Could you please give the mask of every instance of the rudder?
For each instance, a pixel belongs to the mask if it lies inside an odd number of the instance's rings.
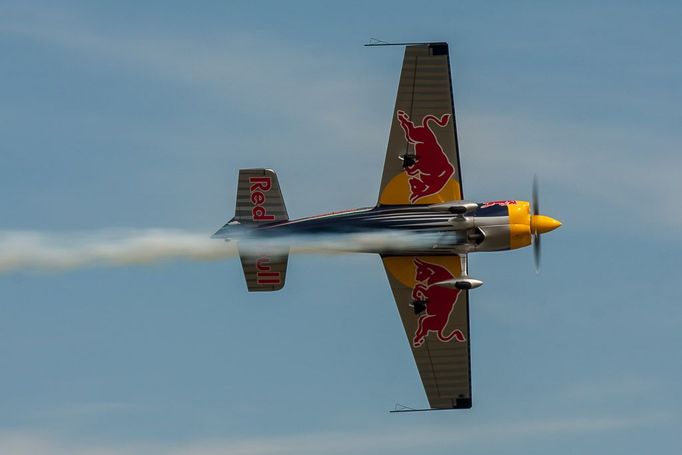
[[[229,239],[244,227],[251,225],[282,222],[289,219],[276,173],[270,169],[258,168],[256,169],[241,169],[239,173],[235,212],[235,216],[231,219],[211,237],[215,238]]]
[[[235,216],[212,236],[213,238],[232,239],[239,240],[240,233],[256,225],[277,223],[288,221],[288,216],[281,190],[276,173],[270,169],[258,168],[256,169],[240,169],[239,174],[235,212]],[[286,270],[288,261],[288,250],[279,248],[275,251],[261,251],[250,244],[248,248],[240,246],[239,251],[240,258],[248,290],[252,292],[257,291],[275,291],[284,287]]]
[[[247,286],[249,292],[261,292],[276,291],[284,288],[288,257],[288,252],[284,253],[280,252],[276,254],[256,254],[252,251],[244,252],[240,250],[240,258]]]
[[[276,173],[272,169],[241,169],[239,175],[235,213],[235,220],[242,224],[277,222],[285,221],[289,219]]]

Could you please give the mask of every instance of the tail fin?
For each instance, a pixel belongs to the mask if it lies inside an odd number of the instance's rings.
[[[284,253],[280,251],[275,255],[266,253],[260,254],[255,254],[250,247],[248,253],[240,251],[240,258],[247,286],[249,292],[268,291],[276,291],[284,288],[288,257],[288,253]]]
[[[276,173],[269,169],[241,169],[239,175],[235,216],[235,220],[242,224],[265,223],[269,222],[288,221],[288,216]]]
[[[235,216],[211,237],[228,239],[241,227],[250,225],[281,222],[289,219],[276,173],[269,169],[241,169],[239,172]]]
[[[230,239],[239,230],[249,226],[287,221],[289,219],[276,173],[269,169],[241,169],[239,173],[235,216],[212,236],[215,238]],[[247,251],[240,251],[240,257],[247,285],[249,291],[275,291],[281,289],[284,285],[289,252],[284,252],[280,249],[276,253],[265,251],[255,251],[250,247]]]

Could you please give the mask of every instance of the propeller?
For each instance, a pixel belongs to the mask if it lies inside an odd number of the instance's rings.
[[[541,258],[541,235],[537,228],[532,230],[533,240],[533,251],[535,270],[539,274]],[[539,205],[539,195],[537,175],[534,174],[532,188],[532,201],[531,226],[534,226],[532,218],[540,214]]]
[[[541,235],[554,230],[561,226],[561,222],[551,217],[540,214],[538,181],[537,176],[534,176],[533,181],[530,220],[530,227],[532,238],[534,260],[536,273],[539,273],[541,258]]]

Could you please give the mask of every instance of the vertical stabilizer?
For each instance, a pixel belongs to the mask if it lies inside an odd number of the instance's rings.
[[[276,173],[269,169],[241,169],[239,173],[235,214],[235,220],[242,224],[281,222],[289,219]]]
[[[250,225],[274,223],[288,221],[288,216],[281,190],[276,173],[270,169],[257,168],[259,169],[240,169],[239,174],[235,212],[235,216],[211,237],[228,239],[241,229]]]
[[[239,233],[260,225],[270,224],[288,221],[288,216],[281,190],[276,173],[271,169],[241,169],[239,173],[235,216],[212,236],[225,239],[239,238]],[[262,251],[250,244],[247,249],[240,247],[240,258],[247,285],[248,291],[275,291],[281,289],[284,285],[289,252],[280,248],[276,252],[268,251],[266,246]]]
[[[285,279],[288,260],[288,253],[282,253],[281,251],[276,254],[267,254],[269,253],[255,254],[250,248],[248,252],[244,252],[240,250],[240,258],[246,281],[248,290],[250,292],[276,291],[282,289],[285,283]]]

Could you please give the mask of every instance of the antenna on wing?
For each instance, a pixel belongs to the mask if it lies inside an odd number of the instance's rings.
[[[396,402],[394,410],[389,411],[389,413],[395,413],[418,412],[427,412],[432,411],[447,410],[452,408],[425,408],[421,409],[413,408],[397,403]]]
[[[434,42],[427,41],[425,42],[402,42],[394,43],[388,42],[374,38],[370,38],[368,43],[364,44],[365,47],[391,46],[400,46],[421,45],[425,45],[434,44]]]
[[[369,43],[364,44],[365,47],[390,45],[392,44],[385,41],[374,38],[370,38],[368,42]]]
[[[393,411],[389,411],[392,412],[398,412],[411,411],[415,411],[415,409],[405,405],[398,403],[396,403]]]

